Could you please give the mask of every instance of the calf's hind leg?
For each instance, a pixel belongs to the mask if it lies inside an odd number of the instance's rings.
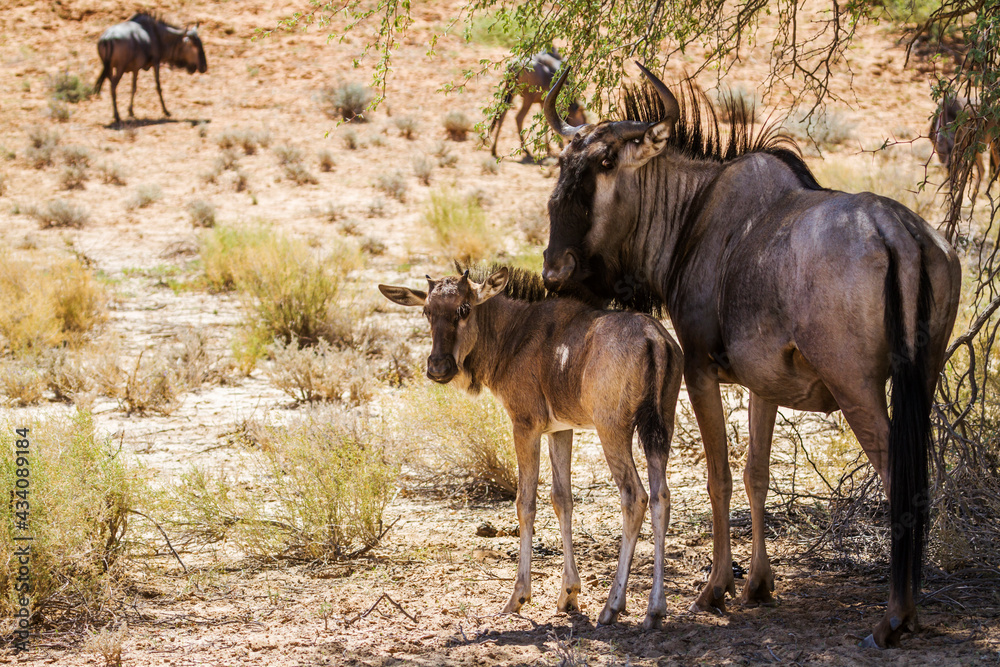
[[[518,468],[518,489],[515,503],[519,525],[520,545],[518,568],[513,592],[509,601],[503,609],[503,613],[517,613],[523,605],[531,599],[531,549],[533,534],[533,527],[536,511],[536,498],[539,470],[539,457],[541,429],[518,424],[518,420],[514,418],[514,442]]]
[[[573,430],[566,430],[549,435],[549,448],[552,471],[552,487],[551,496],[554,510],[559,523],[564,557],[562,584],[557,605],[558,612],[579,611],[578,595],[581,589],[581,582],[574,557],[572,538],[572,515],[573,503],[571,487],[571,466]]]
[[[633,460],[631,450],[633,428],[630,423],[609,428],[597,427],[598,434],[613,477],[620,491],[623,517],[623,532],[617,569],[607,602],[598,619],[601,625],[613,624],[625,609],[627,584],[631,563],[649,499],[640,479]]]

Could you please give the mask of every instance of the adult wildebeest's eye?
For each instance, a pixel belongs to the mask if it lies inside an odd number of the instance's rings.
[[[637,137],[633,139],[632,142],[638,145],[639,144],[641,144],[641,138],[639,137]]]
[[[457,311],[458,317],[463,320],[467,318],[471,312],[471,308],[468,303],[464,303],[460,305]]]

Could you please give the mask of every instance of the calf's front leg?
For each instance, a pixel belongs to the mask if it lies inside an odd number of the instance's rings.
[[[515,503],[519,525],[520,545],[518,568],[513,591],[510,599],[502,613],[517,613],[523,605],[531,599],[531,554],[533,534],[533,527],[536,511],[536,499],[539,470],[539,458],[541,430],[538,426],[519,424],[517,419],[513,419],[514,425],[514,444],[518,467],[518,489]]]
[[[549,448],[552,471],[552,490],[551,494],[553,506],[559,524],[562,541],[564,560],[562,582],[557,607],[559,612],[579,611],[578,595],[581,589],[581,581],[574,558],[572,539],[572,515],[573,503],[571,485],[571,466],[573,430],[566,430],[549,435]]]

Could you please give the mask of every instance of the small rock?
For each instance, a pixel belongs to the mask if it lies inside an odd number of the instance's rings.
[[[491,538],[497,536],[498,532],[497,529],[489,522],[487,521],[482,523],[477,527],[476,534],[477,536]]]

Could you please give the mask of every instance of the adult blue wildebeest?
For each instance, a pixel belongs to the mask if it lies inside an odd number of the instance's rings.
[[[549,202],[550,232],[543,275],[549,289],[586,288],[603,298],[643,297],[666,308],[684,351],[686,384],[704,442],[713,519],[712,574],[692,608],[724,611],[726,594],[736,595],[731,563],[729,505],[732,490],[720,382],[737,383],[749,388],[749,451],[743,480],[752,506],[752,561],[741,599],[749,603],[772,601],[773,577],[764,542],[764,512],[771,441],[778,406],[821,412],[841,410],[880,477],[889,499],[892,530],[888,611],[865,643],[890,646],[914,624],[928,514],[927,455],[932,394],[956,315],[961,270],[957,255],[923,219],[895,201],[869,193],[849,194],[820,187],[790,141],[768,130],[754,135],[748,112],[739,104],[728,143],[722,144],[712,112],[705,121],[690,86],[684,108],[662,82],[642,68],[655,92],[634,90],[626,95],[627,119],[572,128],[556,115],[554,104],[565,75],[552,87],[544,106],[549,124],[571,142],[561,155],[561,174]],[[892,419],[887,413],[885,385],[891,379]]]
[[[164,114],[170,116],[163,100],[159,74],[161,63],[186,69],[191,75],[196,71],[204,74],[207,70],[207,62],[203,46],[196,29],[180,29],[147,14],[139,13],[125,22],[114,25],[104,32],[98,42],[98,51],[103,67],[95,85],[95,91],[99,93],[105,78],[110,80],[115,123],[121,122],[117,107],[116,89],[121,77],[128,72],[132,72],[132,88],[128,113],[130,117],[134,116],[133,105],[138,71],[153,68],[156,87]]]
[[[494,135],[491,151],[492,157],[497,157],[496,149],[500,131],[507,112],[507,107],[517,93],[522,96],[522,105],[515,118],[518,133],[522,149],[529,160],[534,160],[524,143],[523,122],[531,107],[536,103],[541,103],[544,93],[550,88],[553,78],[563,63],[557,50],[552,50],[535,54],[524,65],[517,68],[517,76],[513,83],[513,88],[505,97],[503,110],[490,126],[489,135]],[[569,105],[566,122],[574,125],[583,124],[585,120],[582,107],[576,100]]]

